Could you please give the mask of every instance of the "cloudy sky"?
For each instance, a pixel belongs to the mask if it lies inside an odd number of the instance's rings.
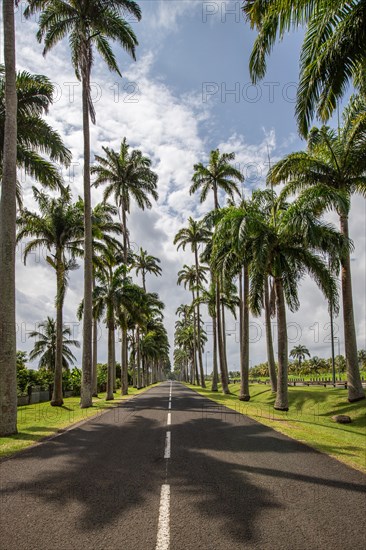
[[[132,209],[129,225],[134,246],[142,246],[162,261],[163,277],[148,277],[148,290],[158,292],[166,305],[165,320],[172,345],[176,307],[190,299],[188,293],[176,285],[176,274],[183,264],[194,262],[191,253],[177,252],[171,241],[190,215],[198,219],[212,207],[210,200],[201,206],[197,196],[188,195],[193,163],[206,161],[210,150],[217,147],[224,151],[236,153],[236,161],[246,178],[244,190],[248,195],[254,188],[263,187],[268,163],[268,150],[273,161],[289,152],[301,149],[305,144],[297,137],[294,110],[301,33],[291,35],[278,45],[270,59],[266,79],[257,86],[251,86],[248,70],[248,60],[254,36],[240,14],[240,2],[186,0],[144,0],[139,2],[143,16],[140,23],[130,20],[138,38],[137,62],[132,62],[123,51],[116,49],[123,78],[109,72],[97,56],[92,75],[97,122],[91,130],[92,155],[100,154],[103,144],[117,149],[124,135],[132,147],[137,147],[152,158],[153,166],[159,176],[159,200],[151,211],[143,212]],[[37,21],[24,21],[21,14],[26,4],[20,3],[17,15],[17,68],[49,76],[56,88],[55,100],[48,117],[50,122],[60,133],[73,155],[73,166],[63,174],[76,196],[82,192],[82,152],[81,87],[72,70],[67,42],[63,42],[44,58],[35,37]],[[48,315],[54,316],[55,275],[40,254],[30,258],[26,268],[21,264],[21,245],[18,250],[17,289],[18,349],[30,350],[33,344],[27,334]],[[311,279],[304,279],[301,290],[301,310],[288,318],[290,346],[300,343],[307,345],[313,355],[330,356],[329,321],[326,303]],[[352,263],[356,321],[359,347],[365,347],[365,201],[359,197],[354,200],[350,228],[356,247]],[[82,267],[72,275],[65,306],[65,321],[73,325],[77,337],[80,333],[75,314],[82,290]],[[262,319],[251,319],[251,365],[265,360],[265,339]],[[228,319],[229,370],[238,370],[238,338],[235,321]],[[25,204],[31,209],[33,205],[30,179],[23,178]],[[106,359],[106,335],[102,326],[99,346],[101,362]],[[338,317],[340,349],[343,353],[342,320]],[[93,190],[93,203],[101,199],[100,191]],[[212,341],[210,336],[206,350],[211,351]],[[212,356],[208,355],[208,372]]]

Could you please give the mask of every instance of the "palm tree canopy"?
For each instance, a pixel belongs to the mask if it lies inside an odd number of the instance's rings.
[[[303,360],[306,356],[310,357],[310,353],[307,347],[303,345],[296,345],[290,352],[290,357],[291,357]]]
[[[35,338],[36,340],[35,344],[29,355],[29,359],[32,361],[35,359],[40,358],[38,365],[39,368],[45,367],[46,368],[53,371],[55,367],[56,347],[56,320],[47,316],[47,319],[41,323],[38,324],[38,330],[33,331],[29,334],[29,338]],[[75,363],[76,359],[69,346],[81,347],[79,341],[71,338],[72,333],[69,326],[64,325],[63,330],[63,339],[62,360],[64,369],[69,369],[70,365]]]
[[[350,206],[350,196],[354,193],[360,193],[366,198],[366,100],[361,97],[354,96],[343,114],[343,125],[337,131],[325,126],[319,128],[313,127],[308,136],[307,150],[289,154],[273,166],[268,173],[267,182],[271,184],[285,183],[285,187],[282,193],[283,198],[308,189],[302,200],[308,203],[312,202],[314,210],[320,211],[335,208],[339,214],[348,214]]]
[[[258,35],[255,41],[250,60],[250,71],[253,82],[263,78],[266,72],[266,60],[277,40],[281,40],[288,31],[306,25],[306,32],[300,55],[300,82],[297,95],[296,113],[300,132],[303,136],[307,135],[310,122],[315,114],[323,121],[328,120],[335,108],[337,99],[343,96],[351,80],[364,91],[365,87],[366,39],[366,0],[244,0],[243,10],[252,27],[258,29]]]
[[[141,151],[135,149],[130,152],[130,148],[125,137],[121,143],[119,153],[107,147],[103,147],[104,157],[95,154],[96,163],[91,169],[91,173],[97,176],[93,186],[97,187],[102,184],[108,184],[104,191],[104,201],[107,201],[113,194],[115,203],[129,213],[130,209],[131,196],[142,211],[146,208],[150,209],[152,206],[149,195],[155,200],[158,200],[157,185],[158,175],[151,170],[151,160],[147,157],[143,155]]]
[[[53,101],[54,86],[46,76],[40,75],[33,75],[23,70],[16,75],[17,97],[17,164],[19,168],[43,185],[53,189],[62,188],[62,179],[59,169],[53,163],[58,163],[68,166],[71,160],[71,152],[64,145],[59,134],[49,126],[42,117],[46,114]],[[4,142],[5,109],[4,101],[5,95],[4,66],[0,64],[0,181],[2,177],[2,173]],[[20,197],[19,183],[18,188],[18,200]],[[46,159],[44,155],[48,156],[50,160]]]
[[[29,17],[37,12],[41,11],[37,36],[39,42],[44,41],[44,55],[64,38],[68,36],[72,62],[76,76],[79,80],[86,79],[89,97],[88,102],[91,119],[95,124],[95,113],[90,95],[90,73],[93,62],[93,45],[96,49],[110,70],[115,72],[121,76],[114,53],[110,45],[110,41],[119,43],[123,49],[135,59],[135,49],[138,43],[132,28],[122,16],[131,15],[139,21],[141,17],[141,11],[137,3],[131,0],[30,0],[24,12],[25,17]]]
[[[330,255],[334,260],[345,254],[351,245],[333,226],[322,221],[315,215],[311,206],[296,201],[290,205],[275,209],[276,215],[269,218],[264,217],[262,213],[237,207],[227,207],[214,233],[213,262],[217,269],[220,265],[225,265],[226,244],[228,240],[233,243],[237,256],[244,254],[248,257],[248,246],[250,250],[250,304],[253,312],[258,315],[263,307],[263,291],[265,279],[268,275],[282,280],[287,303],[292,312],[299,308],[298,291],[298,281],[307,273],[313,278],[329,301],[333,303],[334,308],[338,308],[338,298],[337,285],[334,273],[329,271],[325,255]]]
[[[179,230],[174,239],[174,244],[176,244],[178,251],[181,246],[185,250],[186,246],[190,245],[191,251],[195,253],[197,251],[200,244],[207,243],[211,240],[211,233],[205,224],[203,220],[197,221],[190,217],[188,220],[188,226],[183,228]]]
[[[233,199],[235,193],[240,194],[236,183],[243,183],[244,177],[240,171],[232,165],[232,161],[236,158],[234,153],[220,153],[219,148],[210,152],[209,162],[207,166],[202,163],[194,164],[194,174],[192,178],[192,184],[190,188],[190,194],[192,194],[201,188],[200,201],[201,203],[205,201],[210,190],[213,190],[215,195],[215,206],[218,206],[217,194],[219,189],[222,189],[229,197]]]

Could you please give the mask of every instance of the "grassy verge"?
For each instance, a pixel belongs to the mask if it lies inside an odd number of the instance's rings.
[[[18,433],[14,435],[0,438],[0,457],[5,457],[23,449],[72,425],[96,416],[104,410],[115,406],[125,400],[142,393],[153,386],[149,386],[139,390],[129,387],[129,395],[123,396],[119,392],[114,394],[115,399],[112,401],[105,401],[106,394],[101,393],[98,398],[93,398],[93,407],[88,409],[80,409],[80,397],[72,397],[64,399],[64,405],[61,407],[51,407],[49,402],[23,406],[18,407]]]
[[[186,384],[190,388],[221,405],[234,410],[239,414],[244,414],[284,434],[309,445],[357,469],[366,473],[366,400],[351,404],[347,400],[347,393],[344,389],[336,388],[310,387],[289,387],[289,393],[290,409],[287,413],[273,410],[274,396],[269,388],[259,384],[250,385],[251,400],[247,402],[238,401],[239,384],[230,384],[231,395],[226,395]],[[352,423],[347,425],[336,424],[330,417],[337,414],[346,414],[352,418]]]

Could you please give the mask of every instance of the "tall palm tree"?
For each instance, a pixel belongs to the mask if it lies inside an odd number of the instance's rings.
[[[310,357],[310,353],[306,346],[300,344],[296,346],[290,351],[290,357],[294,358],[298,360],[299,368],[301,371],[301,365],[303,360],[305,360],[306,356]]]
[[[189,266],[185,264],[182,269],[178,272],[178,277],[177,282],[179,285],[183,283],[185,288],[187,288],[191,291],[192,297],[192,307],[194,308],[199,305],[195,298],[199,295],[199,290],[203,283],[207,281],[205,273],[208,269],[203,266]],[[197,362],[197,356],[200,358],[198,366],[200,375],[201,387],[205,387],[204,375],[202,357],[202,350],[200,345],[196,344],[196,340],[195,338],[194,349],[194,361]],[[201,342],[201,328],[199,314],[199,308],[197,307],[197,312],[193,312],[193,320],[194,332],[197,333],[197,342]]]
[[[235,194],[240,195],[237,184],[244,182],[244,176],[232,163],[235,159],[235,153],[220,153],[219,149],[210,151],[209,161],[207,165],[200,163],[194,165],[194,172],[190,189],[190,195],[201,189],[200,198],[201,203],[205,201],[210,191],[213,191],[214,201],[214,210],[216,211],[220,208],[219,201],[219,191],[223,191],[233,200]],[[221,374],[225,371],[224,344],[223,339],[227,336],[222,334],[222,323],[220,303],[220,284],[222,284],[219,276],[215,278],[216,290],[216,307],[218,339],[218,343]],[[224,393],[229,393],[228,382],[224,377],[222,386]]]
[[[117,61],[110,44],[110,40],[118,42],[135,60],[135,49],[138,43],[132,28],[123,17],[130,14],[138,20],[142,19],[139,5],[132,0],[61,0],[30,0],[24,14],[28,17],[40,10],[38,37],[39,42],[44,41],[44,56],[64,38],[68,35],[72,63],[76,76],[82,82],[82,96],[84,163],[83,172],[84,176],[84,216],[85,234],[84,257],[84,305],[81,404],[83,408],[92,406],[92,281],[93,277],[92,254],[91,193],[90,186],[90,120],[95,124],[95,112],[92,101],[90,81],[95,47],[109,69],[121,76]]]
[[[54,86],[48,78],[42,75],[33,75],[24,71],[17,73],[16,79],[17,95],[17,167],[46,187],[53,189],[62,188],[62,178],[58,167],[52,163],[56,162],[68,167],[71,159],[71,153],[63,144],[59,134],[49,126],[42,116],[46,114],[53,101]],[[4,141],[5,108],[1,108],[0,113],[0,181],[2,172]],[[0,65],[0,105],[4,106],[4,93],[5,89],[4,74],[4,67]],[[21,182],[17,182],[17,204],[21,206]],[[45,153],[50,160],[44,157]]]
[[[337,308],[337,288],[334,276],[323,256],[327,253],[336,260],[349,245],[348,241],[328,224],[321,222],[314,214],[312,208],[305,204],[295,202],[291,205],[276,209],[276,218],[265,218],[256,212],[236,207],[229,207],[226,212],[227,222],[237,218],[234,225],[237,236],[234,243],[239,252],[248,241],[253,243],[250,264],[250,303],[252,311],[258,316],[263,306],[264,290],[264,283],[269,274],[274,279],[278,332],[278,378],[275,410],[288,410],[288,389],[287,385],[288,369],[288,343],[286,323],[286,303],[292,312],[299,308],[298,291],[298,282],[306,272],[310,274],[330,302]]]
[[[361,98],[354,98],[343,114],[343,126],[336,131],[327,127],[313,128],[309,134],[307,150],[288,155],[273,166],[268,175],[268,182],[273,184],[286,183],[283,196],[300,192],[300,200],[312,204],[320,213],[330,208],[335,209],[339,216],[341,232],[347,240],[349,236],[349,220],[351,197],[356,192],[366,197],[366,161],[365,150],[366,128],[366,102]],[[341,260],[342,266],[341,274],[343,307],[343,314],[349,400],[353,401],[364,398],[365,394],[362,387],[357,359],[357,348],[352,291],[350,253],[349,248]]]
[[[138,150],[130,150],[125,137],[121,143],[119,153],[107,147],[102,147],[106,157],[95,155],[96,163],[91,169],[91,173],[97,176],[93,186],[106,185],[104,192],[104,200],[106,201],[113,195],[115,203],[120,210],[122,223],[124,260],[126,266],[128,262],[129,234],[127,224],[127,216],[130,211],[131,200],[133,199],[141,210],[152,207],[150,195],[154,200],[158,200],[157,185],[157,175],[151,169],[151,160]],[[127,325],[125,321],[122,325],[122,350],[126,350],[122,354],[122,394],[128,394],[127,371]]]
[[[13,0],[3,0],[3,28],[5,72],[5,108],[4,143],[1,202],[0,203],[0,343],[0,436],[10,435],[17,432],[17,396],[16,365],[16,333],[15,288],[15,256],[16,234],[16,184],[17,180],[16,165],[17,141],[17,103],[16,80],[14,5]]]
[[[38,330],[33,331],[29,334],[29,338],[35,338],[36,340],[35,344],[29,355],[29,359],[32,361],[39,358],[38,368],[45,368],[54,372],[56,363],[56,345],[57,339],[56,320],[48,316],[46,320],[38,324]],[[81,347],[79,341],[71,338],[72,332],[70,327],[64,325],[62,332],[62,361],[63,369],[69,369],[71,365],[75,363],[76,359],[69,346]]]
[[[174,244],[177,245],[177,251],[181,247],[185,250],[186,246],[189,244],[194,255],[195,260],[196,278],[199,279],[199,270],[200,266],[198,254],[199,247],[200,245],[208,242],[211,238],[211,233],[204,224],[204,221],[195,221],[191,216],[188,220],[188,226],[179,230],[174,239]],[[201,328],[200,311],[199,300],[197,300],[197,335],[199,341],[200,339]],[[203,367],[202,352],[200,348],[198,350],[198,357],[201,376],[203,372]],[[199,299],[200,293],[200,287],[197,285],[196,292],[196,298]],[[202,387],[206,387],[204,379],[202,377]]]
[[[337,100],[344,95],[350,81],[365,90],[366,36],[366,5],[364,0],[274,0],[244,0],[243,9],[252,27],[259,31],[250,58],[250,73],[254,82],[263,78],[266,72],[266,59],[277,40],[281,40],[287,32],[300,26],[307,26],[300,57],[300,83],[298,88],[296,110],[300,133],[306,137],[314,113],[324,122],[328,120],[335,108]]]
[[[121,234],[121,229],[120,224],[114,221],[113,216],[117,214],[116,207],[104,202],[96,205],[92,211],[93,272],[93,292],[95,287],[96,272],[101,271],[105,272],[111,266],[116,265],[116,261],[121,257],[121,247],[120,242],[115,235]],[[97,359],[98,337],[98,319],[93,315],[92,346],[92,380],[93,396],[97,397]],[[83,200],[79,198],[77,205],[83,213],[84,207]],[[80,248],[83,252],[83,242],[80,241]]]
[[[94,304],[94,317],[99,320],[105,312],[105,321],[108,333],[108,350],[107,373],[107,393],[106,400],[114,400],[113,389],[114,376],[113,372],[115,368],[115,349],[114,344],[115,338],[116,316],[123,301],[123,287],[125,271],[123,265],[113,271],[112,268],[107,272],[99,272],[97,284],[93,292]]]
[[[68,283],[68,273],[77,267],[75,257],[81,255],[80,244],[84,229],[83,218],[79,207],[72,203],[71,190],[67,187],[59,198],[51,198],[45,193],[33,188],[34,197],[38,205],[40,213],[32,212],[25,209],[17,220],[19,228],[17,241],[27,238],[34,238],[28,241],[24,249],[24,264],[30,252],[42,247],[50,251],[46,259],[49,265],[55,270],[57,287],[56,298],[56,352],[54,384],[51,406],[62,406],[63,402],[62,383],[62,376],[63,356],[62,352],[63,332],[63,305]]]
[[[106,201],[113,196],[115,203],[120,210],[123,235],[124,259],[126,265],[128,258],[129,234],[127,223],[127,216],[130,212],[130,207],[132,198],[140,209],[151,209],[152,205],[150,195],[155,201],[158,199],[157,186],[158,175],[151,168],[151,161],[148,157],[143,155],[141,151],[136,149],[131,151],[125,137],[121,143],[119,153],[107,147],[103,147],[104,157],[95,154],[96,164],[91,168],[91,173],[96,176],[94,186],[106,185],[104,192],[104,200]]]
[[[154,256],[148,254],[147,251],[140,247],[140,253],[134,255],[133,264],[137,276],[141,271],[143,288],[146,293],[146,274],[151,273],[157,276],[161,275],[162,271],[161,267],[158,264],[160,263],[160,259]]]

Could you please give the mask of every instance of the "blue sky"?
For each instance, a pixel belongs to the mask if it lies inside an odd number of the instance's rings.
[[[293,101],[298,73],[298,59],[302,33],[291,34],[276,47],[269,60],[266,78],[256,88],[250,85],[248,62],[254,35],[239,13],[240,2],[204,2],[197,0],[144,0],[140,3],[143,16],[142,23],[131,22],[140,42],[135,63],[123,52],[117,49],[123,79],[111,74],[96,55],[92,76],[97,122],[91,131],[92,155],[100,153],[103,144],[117,149],[123,137],[151,157],[159,178],[159,200],[151,212],[140,212],[133,207],[129,221],[131,237],[136,247],[142,246],[162,260],[163,278],[148,278],[148,290],[159,292],[166,305],[166,323],[172,343],[176,307],[189,299],[188,293],[176,286],[176,274],[183,264],[194,262],[190,253],[177,253],[172,243],[175,234],[191,215],[198,218],[207,212],[213,199],[202,205],[188,193],[193,163],[206,160],[210,149],[219,146],[221,150],[236,153],[236,162],[246,177],[245,192],[262,185],[268,165],[267,151],[273,161],[287,153],[302,148],[304,144],[297,136]],[[73,154],[72,171],[63,172],[76,197],[82,191],[82,143],[80,86],[71,67],[67,42],[62,43],[44,58],[35,37],[37,26],[36,21],[24,21],[21,17],[21,3],[17,16],[17,62],[19,68],[47,75],[55,83],[57,96],[48,117],[51,124],[58,129]],[[53,272],[40,256],[23,267],[19,249],[17,266],[19,349],[29,350],[33,345],[26,335],[47,315],[54,315],[55,280]],[[291,344],[304,343],[314,355],[329,356],[327,305],[312,280],[304,279],[301,291],[301,309],[296,315],[289,315]],[[357,245],[352,265],[359,347],[365,347],[365,200],[358,198],[353,205],[351,234]],[[65,320],[75,327],[75,337],[80,336],[75,314],[77,303],[81,300],[82,272],[82,267],[71,276],[65,307]],[[252,319],[251,365],[265,360],[264,326],[261,319]],[[238,369],[238,343],[229,337],[229,369]],[[29,179],[23,177],[24,199],[29,209],[34,206]],[[101,326],[100,361],[106,360],[106,332]],[[228,332],[236,333],[235,321],[228,319]],[[93,189],[93,203],[101,200],[101,191]],[[343,337],[339,319],[341,348]]]

